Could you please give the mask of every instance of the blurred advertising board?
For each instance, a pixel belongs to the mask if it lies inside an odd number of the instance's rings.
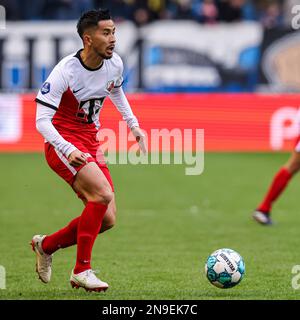
[[[128,98],[141,126],[150,137],[153,130],[163,130],[159,132],[170,132],[174,129],[182,133],[185,129],[195,130],[204,128],[204,151],[221,151],[227,152],[234,151],[249,152],[272,151],[291,151],[295,141],[299,134],[299,127],[298,112],[300,95],[268,95],[246,94],[151,94],[128,94]],[[35,95],[29,94],[22,95],[0,95],[0,152],[39,152],[43,150],[43,139],[35,129]],[[129,149],[130,143],[124,144],[118,137],[124,136],[124,126],[120,126],[121,116],[108,98],[101,113],[101,130],[113,130],[117,138],[116,151],[124,151],[124,147]]]

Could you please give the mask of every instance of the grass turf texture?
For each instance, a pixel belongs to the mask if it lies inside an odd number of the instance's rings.
[[[298,175],[294,178],[280,200],[275,204],[273,217],[276,223],[273,227],[260,226],[251,219],[250,214],[264,194],[275,172],[286,160],[289,154],[220,154],[210,153],[205,155],[205,172],[199,176],[184,176],[184,165],[115,165],[110,167],[116,189],[118,220],[116,227],[97,238],[93,253],[92,268],[101,270],[100,277],[111,285],[106,293],[86,293],[83,289],[73,290],[69,283],[70,272],[74,265],[77,247],[61,250],[54,254],[52,281],[46,285],[39,281],[35,272],[35,257],[28,244],[34,234],[51,233],[64,226],[73,218],[81,213],[83,207],[69,186],[49,169],[42,154],[0,154],[1,180],[0,188],[1,200],[0,227],[0,264],[6,268],[6,290],[0,290],[0,299],[180,299],[300,299],[300,291],[292,288],[292,266],[300,264],[299,237],[300,218],[298,197],[300,184]],[[238,286],[226,290],[216,288],[209,283],[204,274],[204,266],[207,256],[215,250],[224,247],[232,248],[242,255],[246,264],[246,275]]]

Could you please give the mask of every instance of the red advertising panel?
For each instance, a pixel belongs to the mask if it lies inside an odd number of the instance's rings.
[[[204,129],[204,137],[205,151],[264,151],[281,150],[290,151],[299,132],[298,117],[298,108],[300,104],[300,95],[270,95],[248,94],[131,94],[127,95],[133,110],[139,120],[141,127],[146,130],[148,136],[150,137],[153,130],[171,129],[178,129],[182,132],[186,129],[192,129],[193,134],[198,129]],[[0,152],[20,152],[43,151],[43,139],[35,129],[35,108],[34,95],[0,95]],[[121,115],[107,98],[100,116],[102,129],[112,129],[116,134],[120,131],[119,122]],[[126,145],[117,143],[118,149],[123,150]]]

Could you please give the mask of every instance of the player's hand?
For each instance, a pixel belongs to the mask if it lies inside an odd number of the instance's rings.
[[[146,155],[147,151],[145,140],[145,135],[142,130],[138,127],[133,127],[131,130],[139,145],[141,151],[142,151],[144,155],[145,153]]]
[[[81,165],[87,163],[87,159],[86,154],[78,150],[75,150],[69,155],[68,160],[69,164],[76,167]]]

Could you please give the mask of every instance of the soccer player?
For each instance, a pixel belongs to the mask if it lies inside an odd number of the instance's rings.
[[[37,106],[36,125],[37,129],[45,139],[45,157],[50,167],[71,186],[85,205],[83,212],[66,226],[58,231],[50,235],[35,235],[32,239],[31,244],[36,256],[36,270],[42,282],[49,283],[51,276],[52,255],[56,250],[77,244],[77,254],[75,266],[71,273],[70,280],[72,287],[82,287],[89,291],[104,291],[108,288],[108,284],[102,281],[96,276],[91,267],[91,255],[94,242],[98,234],[110,229],[115,224],[116,216],[116,209],[113,184],[109,170],[99,149],[97,134],[100,126],[99,117],[105,98],[109,96],[136,138],[142,152],[146,153],[145,137],[122,89],[122,81],[123,64],[120,57],[114,52],[116,40],[115,35],[115,26],[110,16],[109,10],[90,10],[81,16],[77,24],[77,31],[83,42],[83,49],[62,59],[54,68],[36,97]]]
[[[282,193],[286,188],[291,178],[299,171],[300,167],[300,135],[297,141],[298,141],[295,148],[287,162],[280,168],[273,178],[273,180],[263,200],[259,205],[252,215],[255,220],[263,225],[272,225],[271,212],[272,206],[275,201]]]

